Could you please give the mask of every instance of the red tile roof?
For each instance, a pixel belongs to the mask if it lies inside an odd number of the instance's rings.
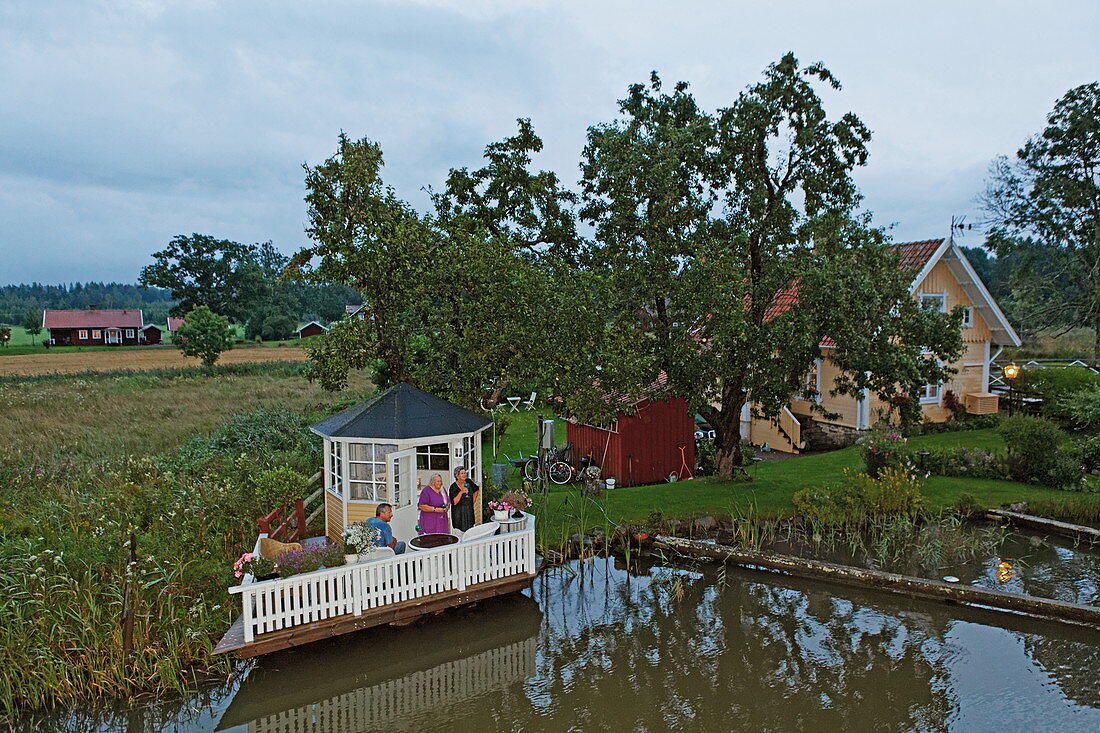
[[[86,310],[45,310],[43,316],[43,327],[48,328],[141,328],[143,324],[142,314],[141,310],[109,310],[90,309]]]
[[[901,261],[900,266],[903,271],[919,272],[942,244],[944,238],[916,242],[902,243],[893,246],[899,251]]]
[[[184,318],[168,317],[167,320],[167,330],[170,332],[174,332],[178,330],[180,326],[184,325]]]

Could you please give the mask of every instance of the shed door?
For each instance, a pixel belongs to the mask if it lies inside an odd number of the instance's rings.
[[[389,501],[397,508],[408,505],[415,500],[416,464],[416,452],[413,448],[387,453]]]

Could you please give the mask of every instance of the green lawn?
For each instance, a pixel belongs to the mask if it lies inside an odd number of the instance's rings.
[[[861,469],[861,461],[857,447],[839,451],[758,463],[749,468],[750,481],[730,482],[710,477],[672,483],[614,489],[596,502],[582,500],[575,487],[554,487],[545,498],[539,500],[540,541],[553,547],[581,526],[589,528],[604,524],[603,513],[615,523],[644,523],[653,512],[660,512],[663,517],[683,519],[699,516],[776,518],[792,514],[795,510],[790,498],[803,488],[835,484],[841,480],[843,468]],[[926,509],[935,510],[952,506],[962,494],[970,493],[982,506],[995,507],[1012,502],[1066,498],[1068,492],[1007,481],[934,476],[927,479],[924,489]],[[917,449],[960,446],[1004,449],[1000,437],[993,429],[945,433],[912,438],[910,444]],[[517,448],[527,445],[519,442],[521,434],[514,436]]]

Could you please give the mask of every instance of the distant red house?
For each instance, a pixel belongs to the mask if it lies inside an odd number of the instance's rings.
[[[144,326],[142,310],[99,310],[93,305],[86,310],[44,310],[42,326],[48,331],[50,345],[136,345],[140,343],[139,334]]]
[[[683,397],[665,400],[641,400],[618,414],[609,428],[577,423],[567,423],[567,441],[573,443],[573,457],[578,458],[589,456],[595,465],[601,466],[603,477],[614,477],[620,486],[626,486],[664,482],[674,473],[681,479],[693,476],[695,468],[694,420]]]
[[[327,332],[328,328],[316,321],[311,321],[311,322],[302,326],[294,332],[297,338],[302,338],[320,335]]]
[[[180,327],[185,324],[185,320],[182,318],[168,316],[167,321],[167,331],[170,336],[180,329]]]

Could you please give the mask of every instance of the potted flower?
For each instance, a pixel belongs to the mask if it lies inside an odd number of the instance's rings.
[[[524,493],[517,491],[507,491],[502,497],[501,502],[507,507],[507,511],[515,518],[523,518],[523,511],[531,506],[531,499]]]
[[[328,568],[338,567],[345,564],[346,558],[343,549],[338,543],[326,542],[319,545],[311,545],[299,550],[287,551],[280,555],[276,564],[279,576],[284,578]]]
[[[278,576],[277,569],[275,561],[253,553],[245,553],[233,564],[233,571],[234,577],[240,579],[247,575],[252,575],[255,581],[260,581],[272,579]]]
[[[490,501],[488,505],[493,511],[493,519],[499,522],[506,521],[513,508],[511,505],[503,501]]]
[[[361,555],[365,554],[378,547],[378,541],[382,535],[379,530],[366,522],[360,521],[352,524],[345,531],[343,535],[345,558],[346,564],[352,564],[359,561]]]

